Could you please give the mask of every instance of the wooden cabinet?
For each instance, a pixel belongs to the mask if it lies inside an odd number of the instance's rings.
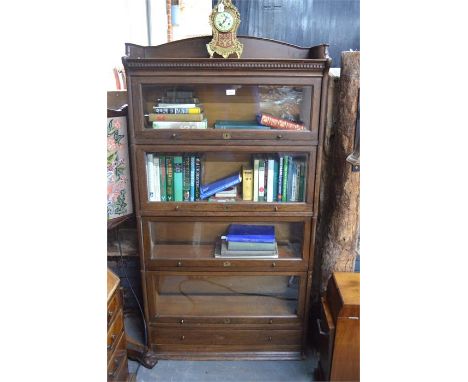
[[[108,367],[107,365],[108,381],[127,381],[129,377],[125,332],[124,327],[122,301],[121,291],[119,287],[120,281],[115,274],[108,270],[107,275],[107,356]]]
[[[319,374],[324,380],[337,381],[359,381],[360,375],[360,274],[349,272],[334,272],[329,282],[326,297],[322,298],[321,313],[321,318],[317,319],[317,325],[320,337],[318,347],[320,355],[319,366]]]
[[[302,357],[307,334],[308,306],[311,285],[320,174],[319,175],[329,63],[326,44],[310,48],[302,48],[279,42],[249,37],[240,37],[245,49],[241,59],[210,59],[205,49],[210,37],[198,37],[153,47],[127,44],[123,63],[127,74],[129,97],[129,121],[135,207],[138,224],[145,309],[151,348],[162,358],[195,359],[297,359]],[[245,200],[240,184],[237,196],[225,199],[189,197],[179,199],[162,183],[154,183],[153,172],[161,165],[159,175],[173,169],[171,160],[197,160],[201,185],[207,184],[254,165],[255,158],[282,158],[288,157],[296,175],[284,185],[289,197],[273,196],[271,185],[264,198]],[[278,251],[278,258],[222,258],[214,256],[218,243],[231,224],[274,225]],[[303,129],[295,130],[257,127],[248,129],[220,128],[219,121],[252,122],[260,112],[301,122]],[[176,104],[182,103],[180,97],[190,98],[202,111],[200,117],[183,117],[191,123],[163,124],[176,118],[155,115],[160,104],[166,104],[172,95]]]

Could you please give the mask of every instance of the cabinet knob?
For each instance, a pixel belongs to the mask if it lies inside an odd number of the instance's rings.
[[[185,338],[185,337],[183,334],[180,338],[180,340],[184,340]]]
[[[282,139],[284,137],[280,134],[279,134],[275,137],[278,139]]]
[[[176,205],[175,208],[176,211],[179,210],[179,205]]]
[[[180,267],[182,266],[182,262],[180,261],[178,261],[177,266]]]
[[[171,137],[174,138],[178,137],[177,136],[177,134],[176,133],[172,133]]]
[[[275,212],[279,211],[278,210],[278,206],[275,206],[274,209]]]
[[[273,324],[273,320],[271,318],[269,321],[269,324]]]
[[[180,321],[180,324],[183,324],[184,322],[184,320],[182,318]]]
[[[274,268],[276,267],[276,263],[274,261],[272,264],[273,269]]]
[[[270,336],[269,335],[267,339],[269,343],[270,342],[272,341],[272,337]]]

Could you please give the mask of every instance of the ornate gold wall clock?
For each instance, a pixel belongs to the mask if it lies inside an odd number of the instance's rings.
[[[231,54],[235,53],[239,59],[243,50],[243,44],[237,40],[237,30],[241,21],[238,9],[232,4],[232,0],[218,0],[217,4],[213,9],[210,15],[209,20],[213,35],[212,41],[206,45],[211,58],[215,52],[227,59]]]

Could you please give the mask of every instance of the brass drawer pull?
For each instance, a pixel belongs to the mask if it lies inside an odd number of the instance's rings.
[[[269,324],[273,324],[273,320],[271,318],[269,321]]]
[[[180,261],[178,261],[177,266],[180,267],[182,266],[182,262]]]
[[[270,342],[272,341],[272,337],[270,336],[269,335],[267,339],[269,343]]]
[[[229,133],[223,133],[223,139],[224,139],[226,140],[231,138],[231,134]]]
[[[174,139],[178,136],[177,135],[176,133],[172,133],[171,137]]]
[[[114,360],[114,364],[115,366],[113,371],[107,373],[109,377],[114,377],[118,370],[120,365],[120,363],[123,358],[120,359],[116,358]]]
[[[184,322],[184,320],[182,318],[179,322],[181,323],[179,324],[183,324]]]
[[[274,261],[272,264],[273,269],[274,268],[276,267],[276,263]]]
[[[185,337],[183,334],[180,338],[180,340],[184,340],[185,338]]]
[[[111,341],[109,345],[107,345],[107,350],[113,349],[112,348],[115,342],[116,336],[114,333],[112,336],[111,334]]]
[[[280,134],[279,134],[275,137],[278,139],[282,139],[284,137]]]
[[[176,205],[175,208],[176,211],[180,210],[179,209],[179,205]]]

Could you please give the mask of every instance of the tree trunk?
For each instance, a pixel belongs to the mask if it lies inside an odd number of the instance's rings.
[[[335,91],[335,99],[329,99],[329,104],[333,109],[333,117],[329,115],[324,140],[324,149],[322,165],[322,185],[317,235],[317,257],[321,264],[317,263],[321,270],[319,280],[321,281],[320,290],[325,290],[329,278],[334,271],[353,271],[357,253],[357,246],[359,234],[359,204],[360,190],[359,186],[360,178],[359,172],[352,172],[351,164],[346,161],[347,156],[353,152],[357,114],[358,108],[360,56],[360,52],[341,52],[342,64],[339,83]],[[333,87],[333,81],[329,82]]]

